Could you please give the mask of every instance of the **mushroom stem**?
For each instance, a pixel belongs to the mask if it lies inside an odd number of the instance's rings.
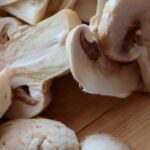
[[[28,92],[24,92],[26,91],[20,87],[19,87],[13,90],[13,99],[21,101],[26,104],[35,106],[35,105],[39,102],[35,100],[30,97],[27,93]]]

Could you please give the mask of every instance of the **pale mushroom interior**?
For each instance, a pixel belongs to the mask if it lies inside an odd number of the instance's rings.
[[[71,32],[68,37],[66,47],[67,45],[67,50],[70,64],[70,68],[74,77],[84,89],[84,91],[87,91],[88,93],[106,95],[110,96],[125,97],[138,88],[139,80],[139,74],[137,66],[133,63],[133,64],[121,66],[119,64],[109,60],[101,54],[101,55],[97,61],[90,60],[88,56],[84,52],[80,42],[80,35],[83,31],[87,40],[87,41],[91,42],[96,41],[89,29],[87,25],[82,25],[77,27],[72,31]]]

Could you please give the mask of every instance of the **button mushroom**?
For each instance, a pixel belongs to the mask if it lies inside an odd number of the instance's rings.
[[[95,134],[97,135],[92,135],[86,138],[81,145],[82,149],[83,150],[131,150],[131,148],[126,144],[119,140],[114,137],[111,136],[107,134]]]
[[[28,23],[32,25],[34,25],[43,19],[46,12],[47,6],[49,1],[47,0],[21,0],[17,2],[9,5],[5,6],[3,9],[13,15]]]
[[[0,127],[0,138],[1,136],[0,145],[0,149],[3,150],[53,150],[79,150],[79,146],[75,133],[70,129],[60,122],[44,119],[17,119],[19,120],[15,120],[2,124]]]
[[[14,96],[15,99],[8,112],[6,116],[10,118],[27,117],[32,117],[36,115],[42,111],[51,101],[51,97],[49,93],[50,83],[49,81],[53,78],[62,74],[68,71],[69,69],[68,61],[66,56],[65,45],[66,38],[69,31],[77,25],[80,24],[80,20],[78,16],[74,11],[68,10],[64,10],[52,17],[43,21],[35,26],[31,27],[24,31],[18,36],[13,38],[4,44],[0,51],[0,68],[1,70],[7,66],[8,70],[11,75],[10,82],[15,94],[20,93]],[[25,96],[19,96],[23,94]]]
[[[141,1],[139,0],[117,0],[113,1],[111,0],[106,3],[106,4],[99,27],[99,37],[101,45],[103,48],[103,50],[107,56],[111,59],[121,62],[129,62],[137,60],[137,61],[139,65],[145,86],[147,91],[150,92],[150,78],[149,80],[150,72],[150,61],[149,59],[150,55],[149,51],[150,47],[150,37],[149,39],[150,32],[149,27],[150,29],[150,4],[148,0]]]
[[[105,56],[101,50],[101,48],[97,42],[96,38],[93,35],[88,26],[84,25],[79,25],[70,32],[67,39],[66,46],[70,65],[70,69],[75,79],[83,88],[86,92],[94,94],[98,94],[112,96],[121,97],[125,97],[129,95],[138,88],[139,84],[140,78],[139,70],[136,64],[137,63],[123,64],[123,65],[116,62],[110,60],[106,57]]]

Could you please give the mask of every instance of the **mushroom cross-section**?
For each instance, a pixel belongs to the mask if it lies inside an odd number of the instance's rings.
[[[140,79],[139,70],[137,66],[137,64],[133,63],[123,65],[108,59],[104,56],[100,46],[95,42],[97,41],[90,30],[88,26],[84,25],[80,25],[76,27],[69,33],[66,44],[67,52],[71,71],[75,80],[77,80],[81,87],[83,87],[84,91],[88,92],[88,93],[105,95],[112,96],[121,97],[125,97],[129,95],[138,88],[139,83]]]

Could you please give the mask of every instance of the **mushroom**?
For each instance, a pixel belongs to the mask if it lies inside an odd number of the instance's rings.
[[[150,4],[148,0],[141,1],[139,0],[110,0],[106,2],[100,24],[99,25],[99,39],[104,52],[111,59],[121,62],[130,62],[135,60],[139,55],[138,51],[134,49],[134,44],[141,45],[142,43],[141,35],[141,31],[147,29],[146,25],[147,23],[147,19],[149,18]],[[142,35],[145,39],[148,35],[148,33],[144,33],[143,31]]]
[[[16,2],[20,0],[0,0],[0,6],[3,6],[11,4]]]
[[[0,89],[0,106],[1,104],[0,111],[0,118],[3,116],[10,106],[12,102],[12,94],[11,87],[9,81],[9,75],[7,74],[7,70],[2,70],[0,73],[0,86],[1,84]]]
[[[74,10],[77,11],[77,12],[81,18],[81,20],[87,23],[89,23],[90,20],[92,16],[94,16],[96,12],[97,0],[87,0],[89,1],[85,0],[77,0],[77,1],[74,7]]]
[[[10,81],[11,87],[15,90],[12,92],[16,95],[12,96],[14,97],[13,103],[8,111],[6,116],[10,118],[27,117],[32,117],[36,115],[40,112],[47,107],[51,100],[51,96],[49,90],[51,83],[51,79],[62,74],[63,74],[69,70],[69,66],[66,54],[65,47],[66,39],[67,35],[70,31],[73,28],[77,25],[81,23],[79,18],[77,14],[73,11],[69,10],[63,10],[54,16],[41,22],[35,26],[31,27],[24,31],[19,36],[15,36],[7,42],[1,47],[0,54],[0,71],[7,67],[7,69],[10,75]]]
[[[139,65],[144,83],[145,86],[147,91],[150,92],[150,78],[149,80],[150,72],[150,59],[149,61],[150,55],[150,37],[149,39],[150,32],[149,27],[150,29],[150,4],[148,0],[141,1],[139,0],[117,0],[113,1],[111,0],[106,3],[102,17],[99,27],[99,40],[105,54],[111,59],[121,62],[126,62],[137,61]]]
[[[34,25],[41,21],[44,18],[46,11],[49,0],[21,0],[17,2],[9,5],[5,6],[3,9],[13,15],[28,23],[32,25]]]
[[[97,134],[89,136],[82,142],[81,146],[82,148],[80,149],[85,150],[131,150],[131,148],[129,146],[118,139],[108,134]]]
[[[0,134],[1,138],[0,143],[0,149],[3,150],[53,150],[79,150],[79,146],[77,138],[74,132],[70,129],[60,122],[46,119],[20,119],[11,121],[5,123],[0,126]]]
[[[99,94],[103,95],[121,97],[125,97],[129,95],[138,88],[140,80],[140,75],[138,67],[136,63],[135,62],[127,64],[121,64],[108,59],[103,53],[103,51],[101,51],[101,48],[97,42],[96,43],[97,39],[95,38],[87,25],[80,25],[76,27],[69,33],[66,44],[66,47],[71,71],[73,75],[73,76],[83,89],[85,91],[92,94]]]

